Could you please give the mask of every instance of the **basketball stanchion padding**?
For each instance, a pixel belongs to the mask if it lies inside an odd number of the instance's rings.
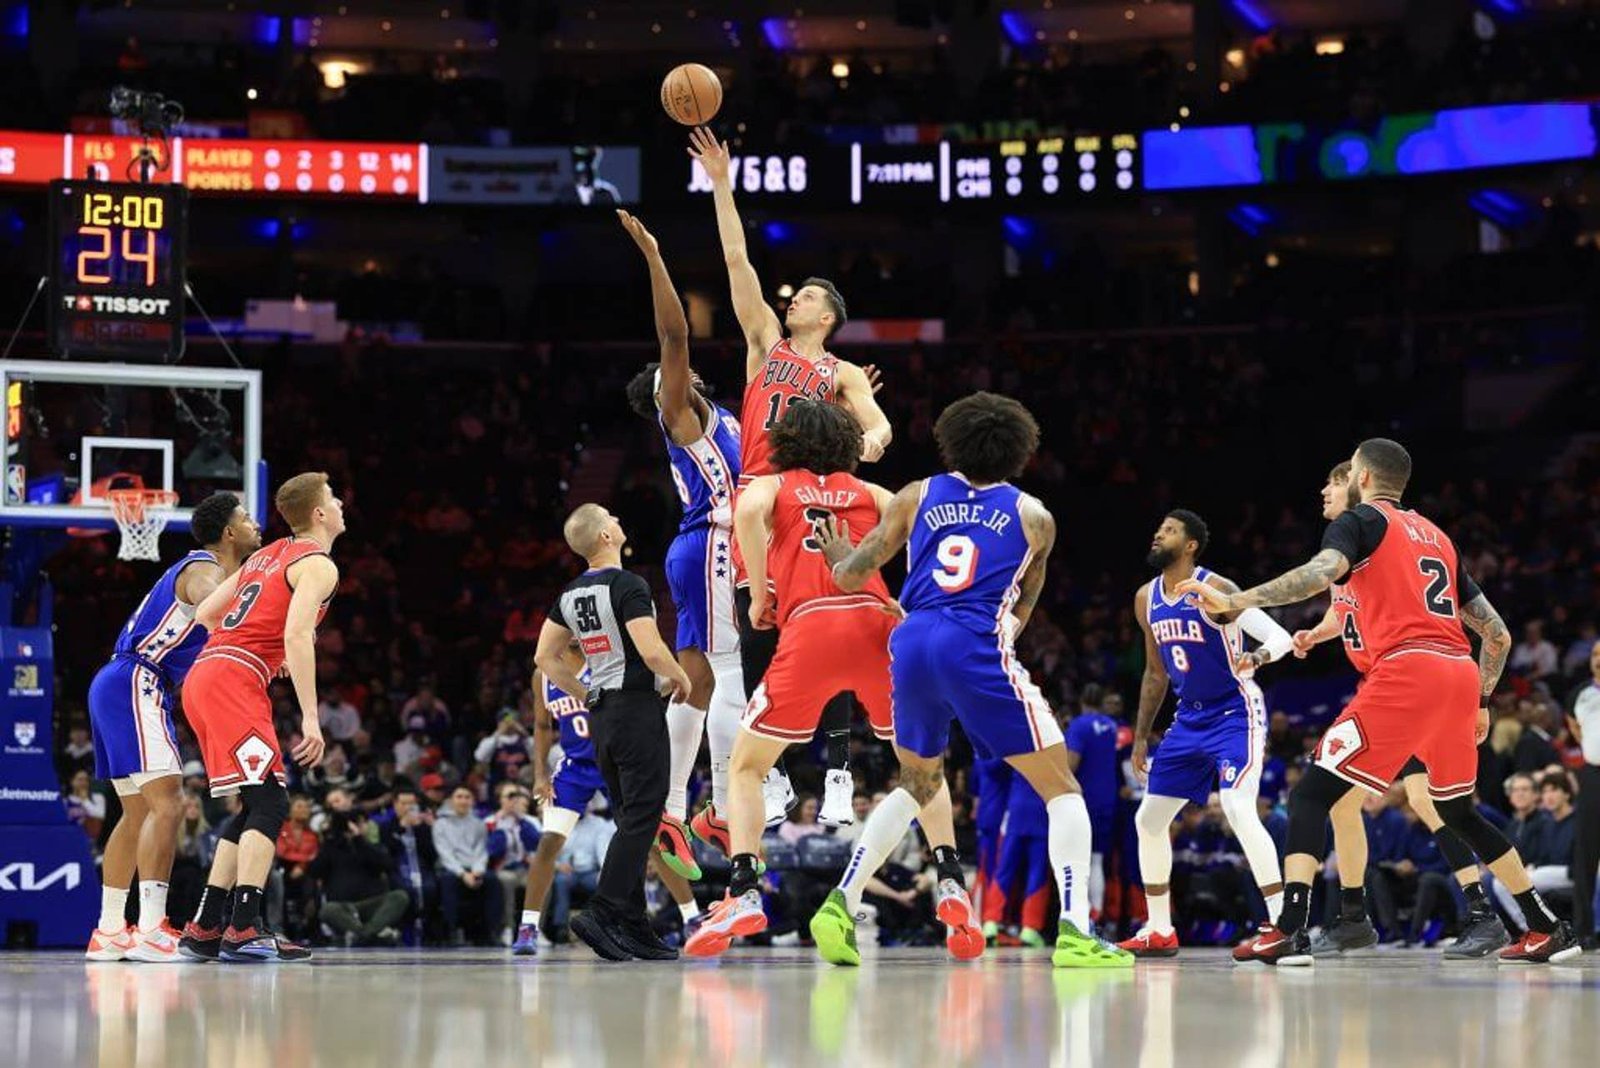
[[[124,560],[143,560],[156,561],[160,559],[159,538],[179,497],[176,491],[145,489],[122,489],[110,491],[107,495],[121,538],[118,558]]]

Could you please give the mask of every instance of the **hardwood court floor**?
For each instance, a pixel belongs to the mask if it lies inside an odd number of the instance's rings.
[[[118,1068],[282,1068],[518,1065],[731,1068],[736,1065],[909,1065],[944,1068],[967,1065],[1182,1066],[1549,1065],[1593,1064],[1600,1046],[1600,957],[1554,968],[1514,969],[1488,964],[1444,964],[1430,951],[1386,951],[1298,970],[1234,967],[1222,951],[1186,951],[1178,961],[1145,963],[1132,973],[1055,972],[1042,952],[996,950],[974,965],[954,965],[936,950],[872,950],[860,970],[830,969],[801,949],[737,951],[719,963],[603,964],[582,948],[560,948],[531,961],[488,950],[323,951],[311,965],[269,966],[88,964],[66,953],[0,954],[0,1064]]]

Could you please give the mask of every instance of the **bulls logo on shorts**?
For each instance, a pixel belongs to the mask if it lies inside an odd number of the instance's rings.
[[[1352,719],[1346,719],[1335,723],[1325,734],[1318,749],[1316,763],[1321,766],[1331,769],[1337,769],[1357,753],[1364,749],[1366,744],[1357,723]]]
[[[233,754],[239,770],[243,775],[246,783],[253,785],[262,785],[270,775],[276,754],[274,748],[255,734],[251,734],[233,750]]]

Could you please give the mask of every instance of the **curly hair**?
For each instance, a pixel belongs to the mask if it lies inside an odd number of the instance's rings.
[[[655,377],[660,365],[656,362],[651,362],[628,382],[626,389],[626,395],[630,408],[641,417],[654,420],[658,411],[655,400]]]
[[[770,431],[771,459],[777,470],[803,470],[822,475],[838,472],[853,472],[859,463],[863,442],[862,431],[852,416],[837,405],[800,398],[789,401],[786,413]]]
[[[241,505],[240,499],[234,493],[220,492],[210,496],[194,509],[190,522],[191,533],[197,543],[203,546],[214,544],[220,541],[231,523],[235,512]]]
[[[1028,409],[1014,399],[989,392],[978,392],[948,405],[935,421],[934,434],[944,465],[979,484],[993,484],[1014,478],[1023,471],[1037,449],[1040,441],[1040,428]]]
[[[1184,528],[1186,537],[1197,543],[1196,558],[1204,552],[1209,542],[1209,528],[1203,519],[1191,509],[1175,508],[1168,512],[1166,518],[1176,519]]]

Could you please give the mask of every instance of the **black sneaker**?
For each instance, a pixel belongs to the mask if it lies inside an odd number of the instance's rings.
[[[574,916],[569,923],[569,930],[601,957],[610,961],[619,962],[633,959],[633,954],[617,938],[616,925],[604,914],[591,905],[588,909]]]
[[[1442,958],[1450,960],[1482,959],[1511,944],[1511,939],[1501,920],[1492,912],[1487,911],[1469,916],[1468,924],[1455,942],[1444,950]]]
[[[1327,957],[1372,947],[1378,943],[1378,933],[1367,916],[1363,915],[1358,921],[1341,917],[1332,925],[1321,929],[1309,943],[1308,954],[1313,957]]]
[[[184,928],[179,944],[179,953],[190,959],[203,962],[216,962],[219,958],[224,931],[220,928],[204,928],[194,921],[190,921]]]
[[[679,952],[661,940],[644,919],[633,919],[622,923],[613,930],[613,938],[632,956],[641,960],[665,961],[679,959]]]
[[[235,963],[297,963],[309,961],[312,955],[308,949],[276,935],[262,924],[242,929],[231,926],[223,933],[219,955],[221,961]]]

